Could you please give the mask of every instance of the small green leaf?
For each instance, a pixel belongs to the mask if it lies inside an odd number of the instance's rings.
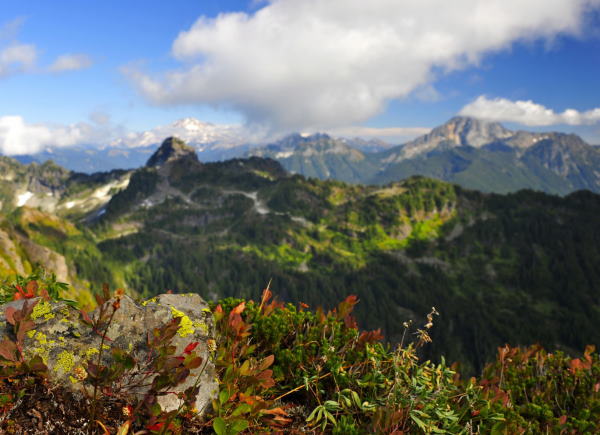
[[[233,421],[233,422],[230,426],[230,431],[229,429],[228,434],[232,434],[231,435],[239,433],[247,429],[249,425],[248,421],[244,419],[240,419]]]
[[[410,416],[415,422],[424,432],[428,432],[428,429],[426,424],[412,413],[411,412]]]
[[[213,429],[217,435],[227,435],[227,426],[223,418],[219,417],[218,417],[213,420]]]
[[[329,410],[336,410],[340,409],[340,406],[338,402],[336,401],[330,400],[328,400],[324,402],[325,408]]]
[[[308,422],[312,421],[314,418],[318,410],[319,410],[322,408],[319,406],[312,411],[306,420]]]
[[[219,401],[221,405],[222,405],[227,402],[230,396],[227,390],[222,390],[219,394]]]
[[[234,410],[231,415],[234,416],[238,416],[242,414],[250,412],[252,408],[249,404],[245,403],[243,403]]]

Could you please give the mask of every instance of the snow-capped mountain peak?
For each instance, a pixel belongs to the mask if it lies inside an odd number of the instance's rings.
[[[203,148],[207,145],[211,145],[212,148],[229,148],[242,145],[244,142],[244,137],[242,127],[238,125],[218,125],[189,117],[175,121],[170,124],[159,126],[147,131],[130,133],[112,142],[110,146],[123,147],[143,147],[161,143],[165,137],[177,137],[194,147]]]

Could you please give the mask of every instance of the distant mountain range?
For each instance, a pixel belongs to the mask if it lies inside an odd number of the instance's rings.
[[[459,184],[465,187],[488,192],[506,193],[526,188],[562,195],[584,188],[600,193],[600,147],[589,145],[576,135],[557,133],[540,133],[507,130],[501,124],[465,117],[456,117],[425,135],[405,144],[393,146],[378,140],[337,138],[321,133],[310,135],[292,134],[270,144],[258,146],[245,142],[241,132],[237,127],[219,126],[189,118],[142,133],[128,136],[104,148],[80,147],[50,149],[34,155],[14,156],[22,163],[43,162],[49,159],[71,170],[88,173],[118,168],[137,168],[143,165],[157,145],[166,136],[176,136],[185,140],[195,149],[200,160],[207,162],[246,156],[270,157],[278,161],[289,171],[311,177],[364,184],[383,184],[404,179],[413,175],[423,175]]]
[[[486,192],[506,193],[526,188],[563,195],[576,190],[587,189],[600,193],[600,149],[587,144],[579,136],[560,133],[535,133],[523,131],[511,131],[499,124],[465,117],[455,117],[442,126],[433,129],[430,133],[405,144],[374,153],[365,153],[352,148],[346,141],[321,134],[309,136],[292,135],[270,145],[250,150],[248,154],[273,158],[281,162],[287,170],[320,179],[336,179],[352,183],[373,184],[383,184],[404,179],[417,174],[432,177]]]

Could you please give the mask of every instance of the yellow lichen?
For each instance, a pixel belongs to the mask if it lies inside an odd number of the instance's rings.
[[[47,336],[43,333],[41,332],[37,332],[35,335],[35,339],[37,340],[40,345],[44,345],[48,344]]]
[[[85,353],[87,359],[89,359],[95,354],[99,353],[99,350],[96,348],[89,348]]]
[[[28,333],[26,333],[29,338],[34,338],[32,337],[36,334],[36,330],[34,329],[32,330],[26,332]]]
[[[54,317],[54,314],[51,312],[52,308],[51,304],[45,301],[39,301],[34,307],[31,316],[31,318],[35,320],[41,317],[43,317],[47,320]]]
[[[207,324],[202,321],[194,321],[193,324],[194,327],[200,329],[204,334],[208,334],[208,328]]]
[[[56,363],[53,371],[57,371],[61,370],[65,373],[69,373],[72,369],[75,363],[74,356],[71,352],[65,350],[58,355]]]
[[[142,302],[142,306],[145,306],[149,304],[150,303],[155,303],[157,300],[157,298],[155,297],[152,298]]]
[[[194,325],[190,318],[182,312],[178,310],[171,306],[171,311],[174,318],[180,318],[180,326],[177,332],[181,337],[185,337],[189,335],[194,333],[195,331]]]

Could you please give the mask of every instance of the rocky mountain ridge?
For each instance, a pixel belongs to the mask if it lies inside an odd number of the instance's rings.
[[[268,156],[281,162],[288,171],[322,179],[338,179],[346,182],[368,184],[385,184],[416,175],[422,175],[460,184],[465,187],[484,191],[504,193],[526,188],[563,195],[581,189],[588,189],[600,193],[600,149],[586,143],[576,135],[560,133],[536,133],[524,131],[511,131],[499,124],[466,117],[456,117],[427,134],[408,143],[377,152],[363,153],[348,146],[347,142],[324,134],[318,134],[306,137],[292,135],[267,146],[251,150],[250,155]]]
[[[184,119],[148,132],[136,142],[136,147],[126,146],[125,141],[103,149],[80,148],[68,148],[45,151],[36,156],[17,156],[21,162],[41,161],[50,158],[86,172],[123,167],[142,167],[156,147],[147,144],[159,141],[158,133],[189,139],[201,161],[217,161],[244,156],[262,156],[278,160],[288,171],[322,179],[335,179],[347,182],[365,184],[384,184],[416,175],[433,177],[483,191],[503,193],[526,188],[562,195],[581,189],[600,191],[600,148],[589,145],[577,136],[560,133],[541,133],[508,130],[500,124],[466,117],[455,117],[427,134],[405,144],[394,146],[375,140],[337,138],[323,133],[310,135],[292,134],[272,143],[256,147],[244,142],[239,131],[220,131],[218,126],[192,119]]]

